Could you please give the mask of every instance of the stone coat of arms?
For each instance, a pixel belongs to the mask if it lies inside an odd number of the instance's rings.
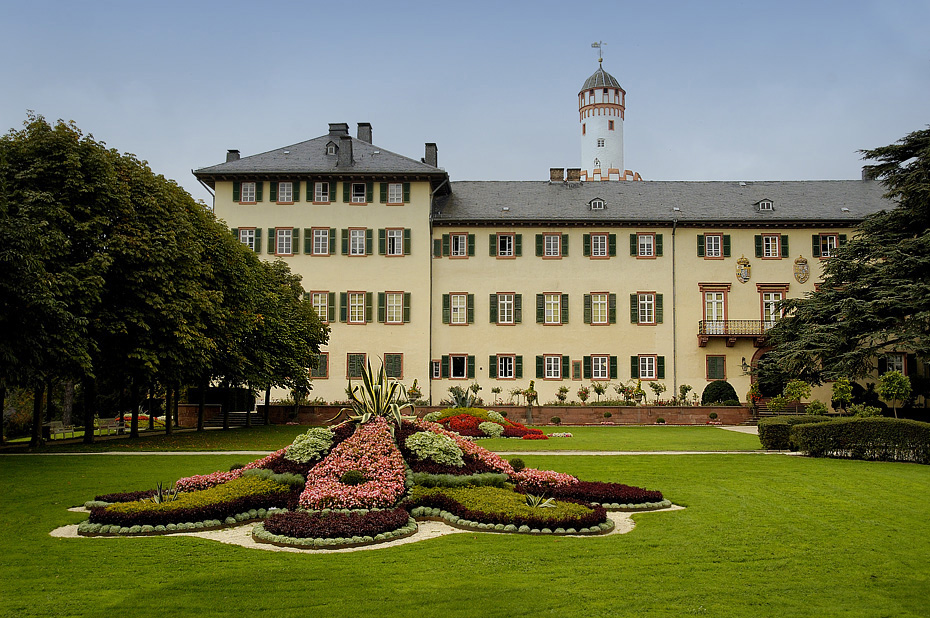
[[[810,274],[810,267],[807,259],[800,255],[794,262],[794,276],[797,281],[802,284],[808,281]]]
[[[736,267],[736,274],[737,278],[741,283],[745,283],[749,281],[751,277],[751,266],[749,261],[744,255],[739,259],[737,260]]]

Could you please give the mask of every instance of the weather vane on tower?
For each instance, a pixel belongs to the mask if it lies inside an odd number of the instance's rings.
[[[600,51],[598,51],[599,55],[599,63],[602,63],[603,59],[602,54],[602,46],[607,44],[600,41],[591,44],[591,48],[596,48]]]

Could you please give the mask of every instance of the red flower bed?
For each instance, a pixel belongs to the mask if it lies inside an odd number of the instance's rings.
[[[476,417],[468,414],[462,414],[442,419],[441,423],[449,429],[458,433],[463,436],[478,437],[484,437],[485,435],[479,428],[479,424],[484,421]]]
[[[95,497],[95,501],[108,502],[108,503],[129,502],[151,498],[155,493],[155,489],[151,490],[147,490],[130,492],[124,492],[101,495]]]
[[[541,432],[539,433],[527,433],[522,436],[522,440],[546,440],[549,438]]]
[[[660,491],[647,490],[618,483],[579,481],[573,484],[550,487],[545,495],[560,499],[572,499],[599,503],[640,504],[650,502],[661,502],[664,498]],[[521,491],[519,484],[516,491]]]
[[[291,512],[275,514],[267,518],[263,524],[266,531],[274,534],[297,538],[350,538],[354,536],[373,536],[398,529],[408,524],[409,514],[403,507],[394,509],[370,511],[366,513],[353,512],[345,513],[334,512],[324,513]]]

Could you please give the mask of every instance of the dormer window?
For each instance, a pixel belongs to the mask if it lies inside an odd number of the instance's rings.
[[[773,201],[765,199],[767,200],[762,200],[758,203],[758,207],[760,211],[773,211]]]
[[[336,155],[337,153],[338,148],[335,143],[331,141],[327,143],[326,148],[326,154],[329,155]]]
[[[603,210],[605,207],[605,201],[599,198],[596,198],[590,202],[590,206],[591,210]]]

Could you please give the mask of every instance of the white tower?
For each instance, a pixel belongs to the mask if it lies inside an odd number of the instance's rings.
[[[579,112],[581,127],[581,174],[582,180],[619,180],[626,179],[623,156],[623,126],[625,106],[625,93],[616,78],[602,69],[602,58],[599,58],[599,69],[587,79],[579,94]]]

